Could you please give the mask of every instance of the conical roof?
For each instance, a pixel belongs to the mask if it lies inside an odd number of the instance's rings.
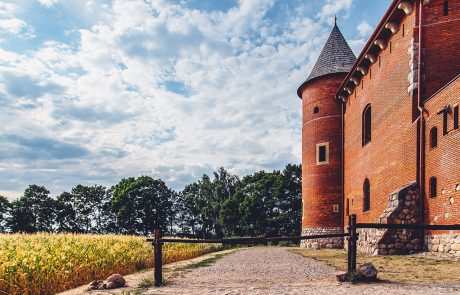
[[[315,78],[325,75],[335,73],[349,72],[356,60],[356,57],[336,24],[335,24],[325,45],[322,50],[320,55],[313,69],[305,82],[307,82]]]

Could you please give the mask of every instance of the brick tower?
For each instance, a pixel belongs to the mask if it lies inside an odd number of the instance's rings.
[[[302,234],[309,235],[328,233],[340,233],[343,227],[342,222],[343,203],[342,198],[342,115],[341,104],[335,97],[338,88],[354,63],[356,58],[336,24],[335,24],[325,45],[312,71],[305,82],[298,88],[297,93],[302,100],[303,117],[302,140],[302,197],[303,203]],[[308,240],[302,244],[303,247],[314,248],[337,248],[342,247],[342,238],[333,239]]]

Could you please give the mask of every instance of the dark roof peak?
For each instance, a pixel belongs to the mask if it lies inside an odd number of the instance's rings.
[[[324,75],[335,73],[342,73],[340,72],[348,73],[355,62],[356,58],[353,52],[346,41],[337,25],[336,19],[335,18],[334,26],[329,36],[313,69],[305,82]]]

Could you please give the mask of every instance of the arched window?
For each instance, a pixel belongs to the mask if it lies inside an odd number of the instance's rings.
[[[315,114],[319,112],[319,108],[320,107],[316,106],[315,105],[313,113]]]
[[[369,103],[365,108],[362,115],[362,144],[363,146],[370,142],[371,140],[371,106]]]
[[[437,127],[432,127],[430,131],[430,147],[433,148],[437,147],[438,138]]]
[[[365,212],[370,210],[370,183],[368,179],[366,178],[363,185],[363,211]]]
[[[437,196],[437,178],[435,177],[431,177],[429,181],[429,185],[430,195],[431,198],[436,198]]]

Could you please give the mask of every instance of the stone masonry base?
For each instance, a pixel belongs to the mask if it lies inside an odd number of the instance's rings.
[[[339,237],[334,238],[326,238],[322,239],[302,240],[301,243],[301,247],[309,249],[321,249],[325,248],[332,249],[343,249],[343,238]],[[341,233],[342,231],[341,227],[316,227],[312,228],[303,228],[302,235],[311,235],[332,234]]]
[[[425,236],[425,250],[433,252],[443,254],[454,255],[452,256],[460,257],[460,233],[451,233],[447,234],[433,234]]]
[[[402,230],[384,229],[370,229],[366,228],[357,230],[359,235],[357,247],[358,251],[371,255],[383,255],[406,254],[411,253],[416,251],[420,251],[421,247],[418,231],[401,229]],[[389,224],[417,224],[419,221],[419,192],[417,183],[411,183],[393,192],[389,195],[387,208],[378,219],[376,223]]]

